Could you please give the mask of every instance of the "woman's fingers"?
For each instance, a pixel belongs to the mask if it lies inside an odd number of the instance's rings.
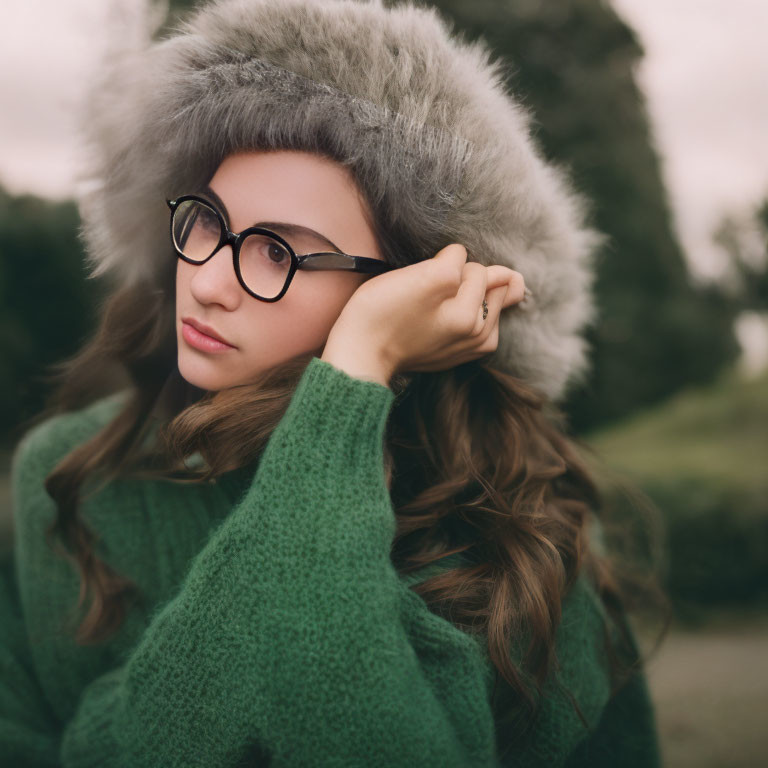
[[[488,273],[488,288],[495,287],[499,285],[505,285],[508,289],[503,301],[502,309],[523,301],[525,289],[525,281],[521,273],[501,265],[492,265],[487,267]]]
[[[468,254],[465,247],[457,243],[452,243],[438,251],[433,258],[421,263],[426,269],[430,270],[430,281],[433,287],[444,288],[446,298],[454,297],[463,281],[464,271],[468,258]]]
[[[525,296],[525,283],[521,274],[502,265],[493,265],[487,268],[487,285],[485,299],[488,310],[484,319],[482,303],[477,312],[475,324],[470,335],[472,339],[465,349],[466,355],[465,360],[472,360],[493,352],[497,349],[499,337],[499,326],[500,314],[502,310],[523,300]]]
[[[348,334],[349,345],[364,344],[375,348],[389,370],[418,371],[444,370],[493,352],[498,345],[500,312],[505,308],[524,299],[525,284],[521,274],[503,265],[486,266],[470,259],[465,246],[453,242],[439,251],[433,258],[388,273],[364,283],[349,301],[332,331],[334,342]],[[482,316],[484,298],[488,308],[486,318]]]
[[[488,290],[487,277],[487,268],[476,262],[467,262],[463,267],[461,284],[454,299],[448,302],[451,311],[455,314],[457,326],[461,328],[466,328],[468,335],[475,336],[483,328],[477,326],[478,307],[482,312],[482,302],[486,298]]]
[[[503,309],[523,300],[526,286],[523,276],[519,272],[502,265],[483,266],[478,262],[469,260],[468,250],[460,243],[453,243],[441,249],[429,263],[436,267],[436,271],[452,295],[455,306],[451,308],[451,314],[455,317],[474,316],[474,308],[480,305],[487,291],[503,284],[509,288],[504,298]]]
[[[484,344],[493,331],[494,326],[498,325],[499,316],[504,304],[508,288],[507,284],[503,284],[487,291],[485,299],[488,310],[486,317],[483,319],[483,309],[482,304],[478,311],[475,328],[473,330],[472,336],[477,338],[481,345]]]
[[[469,261],[466,249],[458,244],[451,244],[438,253],[443,267],[455,270],[460,266],[461,272],[460,281],[454,297],[445,299],[440,308],[444,323],[457,334],[454,348],[462,355],[479,356],[493,350],[488,347],[497,344],[498,334],[498,321],[501,310],[522,301],[525,295],[525,284],[522,274],[502,265],[485,266],[475,261]],[[483,299],[488,309],[484,318]]]
[[[460,311],[473,319],[471,330],[468,335],[472,337],[483,336],[483,341],[491,333],[486,330],[494,326],[502,309],[513,305],[523,300],[525,293],[525,282],[520,273],[500,265],[485,267],[474,262],[468,262],[464,267],[462,284],[457,295],[457,304],[463,303],[466,307]],[[483,299],[485,299],[488,311],[483,318]]]

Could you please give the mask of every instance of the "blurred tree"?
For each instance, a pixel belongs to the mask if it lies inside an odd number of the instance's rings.
[[[612,238],[598,260],[597,295],[602,319],[587,335],[592,346],[593,373],[585,387],[572,391],[564,406],[577,433],[617,419],[661,399],[690,384],[712,381],[720,369],[738,359],[740,349],[733,330],[735,308],[715,286],[694,286],[671,226],[670,213],[644,100],[636,84],[634,69],[644,52],[635,34],[604,0],[473,0],[433,0],[432,4],[470,40],[483,36],[506,65],[508,87],[533,109],[535,134],[547,158],[566,167],[577,185],[594,201],[594,225]],[[168,24],[198,3],[187,0],[171,0]]]
[[[0,368],[0,433],[4,445],[13,444],[19,437],[16,426],[42,408],[47,389],[42,378],[46,366],[75,352],[91,329],[95,318],[96,287],[85,279],[82,248],[77,236],[79,217],[75,202],[51,202],[29,195],[13,197],[0,186],[0,356],[3,362]]]
[[[739,309],[760,312],[768,311],[768,194],[764,200],[745,216],[730,214],[724,216],[713,233],[713,239],[729,257],[727,272],[720,291],[738,305]]]

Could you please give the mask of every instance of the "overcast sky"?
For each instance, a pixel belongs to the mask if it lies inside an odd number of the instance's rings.
[[[618,12],[636,28],[648,54],[636,74],[646,97],[677,227],[693,276],[716,277],[724,260],[711,242],[711,233],[721,214],[730,211],[739,214],[755,204],[768,190],[768,57],[764,40],[768,24],[768,0],[613,0]],[[0,29],[0,183],[14,193],[29,191],[56,199],[73,195],[77,160],[73,138],[73,122],[83,83],[116,27],[114,15],[137,0],[25,0],[6,4]]]
[[[637,30],[647,54],[636,75],[645,93],[678,231],[695,274],[716,276],[723,261],[711,242],[710,234],[721,214],[728,211],[738,214],[768,195],[768,58],[765,39],[768,28],[768,0],[614,0],[614,7]]]

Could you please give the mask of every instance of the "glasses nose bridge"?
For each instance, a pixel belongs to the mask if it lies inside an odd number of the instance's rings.
[[[232,264],[233,268],[237,257],[237,253],[239,249],[239,235],[230,231],[225,226],[221,228],[223,234],[219,243],[206,259],[197,263],[199,266],[207,264],[227,246],[231,247]]]
[[[230,246],[233,262],[236,260],[239,249],[239,244],[242,238],[239,234],[233,232],[224,225],[222,227],[222,238],[219,244],[206,261],[210,260],[215,255],[221,251],[225,246]]]
[[[233,252],[235,252],[239,243],[243,237],[238,233],[232,231],[225,225],[223,230],[224,232],[224,236],[222,246],[227,245],[231,245]]]

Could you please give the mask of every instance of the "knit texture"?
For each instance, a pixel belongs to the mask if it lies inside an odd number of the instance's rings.
[[[557,637],[560,676],[592,726],[584,728],[566,696],[553,684],[546,689],[543,713],[531,738],[500,763],[490,693],[494,673],[482,642],[433,613],[409,587],[429,572],[399,576],[389,557],[396,522],[384,475],[383,438],[394,393],[381,384],[352,377],[319,358],[312,359],[258,464],[227,474],[214,483],[183,486],[167,481],[117,479],[83,499],[80,513],[99,534],[98,554],[139,585],[142,596],[113,640],[94,647],[76,647],[65,614],[77,602],[78,580],[74,567],[48,549],[42,532],[56,512],[42,481],[60,458],[109,420],[120,400],[114,395],[77,412],[59,415],[31,429],[16,447],[11,471],[15,521],[15,569],[5,568],[0,585],[0,758],[3,766],[227,766],[268,764],[272,766],[476,766],[590,765],[657,766],[659,762],[653,713],[644,679],[611,700],[599,632],[601,609],[596,595],[582,577],[567,597]]]

